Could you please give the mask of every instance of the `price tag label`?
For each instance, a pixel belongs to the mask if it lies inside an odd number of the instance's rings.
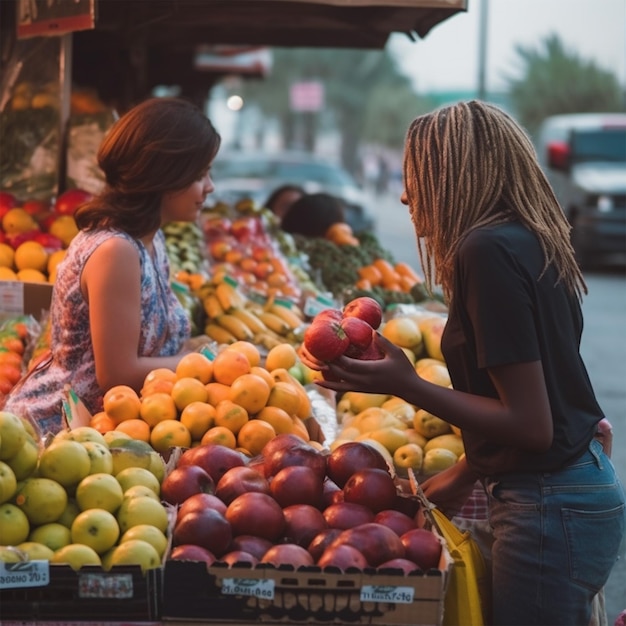
[[[378,602],[384,602],[398,604],[409,604],[413,602],[414,596],[414,588],[410,586],[387,586],[365,585],[361,588],[360,597],[361,601]]]
[[[0,562],[0,589],[19,588],[46,586],[49,584],[49,561],[45,560],[34,560],[32,561],[13,563]]]
[[[275,587],[275,581],[271,579],[257,579],[235,578],[225,578],[222,582],[222,593],[230,595],[241,595],[270,600],[274,599]]]
[[[323,310],[330,308],[336,307],[335,303],[332,300],[324,298],[321,295],[316,297],[308,297],[305,301],[303,310],[305,314],[310,317],[315,317],[315,315]]]
[[[24,311],[24,283],[21,281],[3,281],[0,285],[0,311],[12,314],[22,314]]]

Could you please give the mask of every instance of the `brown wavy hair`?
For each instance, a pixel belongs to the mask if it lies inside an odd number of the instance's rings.
[[[77,210],[75,217],[79,229],[111,228],[122,230],[134,237],[141,237],[160,228],[160,204],[164,193],[185,189],[205,173],[219,150],[221,138],[206,115],[195,105],[181,98],[150,98],[131,109],[115,123],[104,138],[97,155],[98,163],[105,176],[106,185],[103,192]]]
[[[518,220],[537,235],[545,257],[544,272],[551,263],[556,267],[559,281],[564,281],[568,289],[580,298],[587,290],[582,274],[576,262],[570,240],[570,226],[538,161],[532,142],[524,130],[513,118],[497,107],[480,101],[468,101],[445,107],[416,118],[411,124],[406,135],[403,166],[404,180],[410,215],[415,229],[419,254],[428,288],[439,284],[448,300],[451,295],[454,273],[454,263],[460,244],[471,231],[480,227]]]

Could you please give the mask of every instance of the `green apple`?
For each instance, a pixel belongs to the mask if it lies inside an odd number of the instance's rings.
[[[30,526],[28,518],[24,512],[18,507],[10,503],[5,503],[0,506],[0,545],[9,546],[14,546],[27,540],[30,530]]]
[[[72,523],[75,518],[81,511],[81,510],[76,501],[75,498],[68,498],[66,506],[61,515],[57,520],[57,522],[70,529]]]
[[[20,543],[17,547],[28,555],[29,560],[45,560],[49,561],[54,555],[54,551],[47,546],[41,543],[30,541]]]
[[[87,441],[82,443],[88,453],[90,461],[90,474],[103,473],[112,474],[113,468],[113,464],[112,455],[107,445],[97,442],[91,441]]]
[[[121,486],[123,492],[134,486],[142,485],[151,489],[155,494],[160,495],[160,484],[157,478],[149,469],[137,467],[128,467],[114,476]]]
[[[5,461],[11,467],[18,481],[24,480],[33,474],[36,470],[39,458],[39,448],[37,444],[32,438],[28,437],[18,452],[13,456]]]
[[[112,548],[116,543],[120,535],[120,529],[117,521],[114,515],[108,511],[96,508],[82,511],[76,518],[72,524],[71,531],[72,543],[83,544],[93,549],[96,553],[101,554]]]
[[[105,437],[99,431],[92,427],[86,426],[83,426],[70,430],[63,431],[56,436],[55,439],[64,439],[71,440],[83,443],[88,442],[95,442],[108,447]]]
[[[25,561],[28,558],[26,554],[14,546],[10,546],[0,545],[0,562],[9,563],[16,563]]]
[[[443,448],[433,448],[424,453],[423,466],[423,472],[426,474],[435,474],[444,470],[452,466],[458,461],[458,457],[454,453],[447,449]]]
[[[423,461],[424,452],[420,446],[414,443],[408,443],[398,448],[397,448],[393,455],[394,464],[399,468],[407,469],[411,468],[417,471],[421,469]]]
[[[464,453],[464,444],[462,439],[459,435],[452,433],[448,433],[431,438],[425,445],[424,452],[427,452],[432,449],[437,448],[444,448],[449,450],[454,453],[458,457]]]
[[[388,451],[393,455],[398,448],[408,443],[408,439],[405,433],[404,429],[393,427],[386,427],[370,432],[368,436],[371,439],[378,441],[387,448]]]
[[[14,472],[8,464],[0,460],[0,504],[1,504],[11,499],[15,494],[17,487],[17,480]]]
[[[51,563],[62,564],[68,564],[73,570],[78,571],[81,567],[89,565],[101,565],[101,559],[95,550],[87,545],[79,543],[73,543],[65,546],[54,552],[53,556],[50,560]]]
[[[139,539],[151,544],[156,550],[160,558],[162,558],[166,550],[168,544],[168,540],[165,534],[158,528],[150,524],[142,524],[129,528],[121,537],[118,544],[121,544],[134,539]]]
[[[54,480],[69,490],[73,490],[82,479],[90,473],[91,463],[88,452],[80,442],[61,439],[56,439],[41,452],[39,464],[39,472],[40,476]]]
[[[54,552],[62,547],[71,543],[71,533],[69,528],[57,522],[54,522],[38,526],[31,531],[28,537],[29,541],[39,543],[45,545]]]
[[[134,485],[127,489],[124,493],[124,499],[145,496],[151,497],[153,499],[160,502],[160,497],[154,491],[154,490],[144,485]]]
[[[356,414],[361,412],[370,407],[380,407],[385,401],[389,399],[389,394],[384,394],[368,393],[362,392],[348,391],[343,395],[342,400],[347,400],[351,411]]]
[[[163,532],[166,532],[168,525],[168,518],[167,511],[161,503],[148,496],[141,496],[133,498],[125,498],[116,515],[122,535],[130,528],[142,524],[150,524],[155,526]]]
[[[10,412],[0,410],[0,460],[6,460],[17,454],[27,438],[28,434],[20,417]]]
[[[151,452],[144,450],[140,450],[127,447],[115,447],[110,448],[113,463],[112,474],[117,475],[124,469],[130,467],[149,468],[151,461]],[[138,440],[136,443],[140,443]]]
[[[66,508],[68,497],[64,487],[56,481],[46,477],[31,477],[23,481],[19,486],[14,500],[17,505],[26,515],[30,523],[34,526],[57,521]]]
[[[155,476],[160,484],[162,483],[165,476],[165,463],[163,458],[158,452],[154,451],[150,453],[150,462],[148,468]]]
[[[77,486],[75,495],[76,501],[81,511],[85,511],[89,509],[103,509],[114,514],[123,502],[123,488],[115,477],[107,473],[97,473],[86,476]]]
[[[122,565],[140,565],[143,571],[160,567],[161,560],[157,551],[152,544],[140,539],[131,539],[115,547],[110,558],[110,562],[111,566]]]
[[[450,426],[447,422],[423,409],[419,409],[415,414],[413,425],[416,431],[428,439],[451,432]]]
[[[129,435],[120,431],[112,430],[103,434],[103,437],[108,447],[111,448],[115,447],[124,441],[132,441],[132,437]]]
[[[408,440],[408,443],[413,443],[419,445],[423,449],[429,439],[425,437],[414,428],[408,428],[404,430]]]

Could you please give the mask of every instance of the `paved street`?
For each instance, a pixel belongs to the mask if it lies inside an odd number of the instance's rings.
[[[585,278],[588,284],[589,294],[583,301],[585,320],[581,352],[600,403],[613,428],[614,437],[612,458],[622,482],[626,485],[626,332],[626,275],[622,267],[586,273]],[[376,198],[377,235],[385,248],[392,251],[397,261],[409,262],[415,269],[420,268],[413,231],[406,207],[401,204],[397,196],[388,195]],[[605,589],[608,623],[612,626],[618,614],[626,608],[626,540],[622,546],[620,559],[616,565]]]

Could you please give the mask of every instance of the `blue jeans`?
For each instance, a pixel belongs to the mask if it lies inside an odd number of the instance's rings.
[[[493,529],[492,572],[493,624],[499,626],[589,626],[592,600],[606,582],[617,557],[626,524],[624,491],[610,460],[604,453],[600,442],[593,440],[586,452],[572,464],[559,471],[547,473],[517,473],[488,478],[485,483],[489,497],[490,522]]]

